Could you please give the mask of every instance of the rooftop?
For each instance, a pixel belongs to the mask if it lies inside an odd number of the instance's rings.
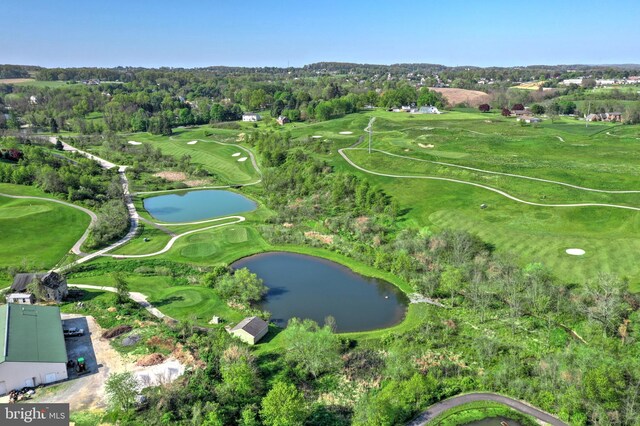
[[[251,335],[255,337],[263,330],[268,327],[268,323],[258,317],[255,316],[246,318],[239,323],[230,330],[232,332],[240,330],[243,330]]]
[[[42,306],[7,304],[0,307],[0,362],[67,362],[67,356],[59,308],[54,306]]]

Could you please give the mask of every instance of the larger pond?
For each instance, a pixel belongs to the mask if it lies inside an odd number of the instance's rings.
[[[163,222],[189,222],[236,214],[253,210],[257,207],[255,202],[239,194],[230,191],[220,190],[200,190],[152,197],[144,199],[144,208],[156,219]]]
[[[405,316],[408,300],[402,291],[393,285],[385,281],[360,275],[344,266],[328,260],[311,256],[281,252],[273,252],[256,255],[239,260],[231,265],[234,269],[246,267],[263,279],[269,290],[260,308],[271,313],[273,322],[282,327],[286,326],[288,320],[294,317],[313,320],[322,325],[327,316],[334,316],[338,332],[364,331],[388,327],[399,323]]]

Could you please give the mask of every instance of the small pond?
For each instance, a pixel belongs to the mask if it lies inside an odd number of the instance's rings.
[[[203,220],[221,216],[232,215],[256,209],[256,203],[240,194],[224,190],[199,190],[151,197],[144,199],[144,208],[157,220],[163,222],[189,222]]]
[[[491,417],[480,420],[473,421],[464,425],[467,426],[504,426],[505,423],[509,426],[521,426],[521,424],[514,420],[503,417]]]
[[[259,308],[271,312],[273,322],[282,327],[286,326],[289,319],[294,317],[311,319],[322,325],[326,316],[334,316],[338,332],[365,331],[388,327],[399,323],[405,316],[408,300],[404,293],[392,284],[379,279],[362,276],[339,264],[322,258],[285,252],[274,252],[260,254],[242,259],[230,265],[235,269],[246,267],[263,279],[269,291]]]

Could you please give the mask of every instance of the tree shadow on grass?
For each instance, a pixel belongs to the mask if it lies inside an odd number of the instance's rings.
[[[152,302],[152,305],[156,307],[165,306],[170,304],[176,302],[184,301],[185,300],[184,296],[169,296],[171,297],[166,297],[160,300]]]

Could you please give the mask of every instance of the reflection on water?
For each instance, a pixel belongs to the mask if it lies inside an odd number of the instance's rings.
[[[294,317],[311,319],[322,325],[326,316],[332,316],[336,319],[337,331],[341,332],[362,331],[388,327],[398,323],[404,318],[408,301],[403,292],[393,285],[385,281],[360,275],[342,265],[321,258],[291,253],[275,252],[260,254],[239,260],[231,266],[235,269],[246,267],[263,279],[269,291],[260,308],[271,312],[273,322],[280,326],[284,327],[289,319]]]

